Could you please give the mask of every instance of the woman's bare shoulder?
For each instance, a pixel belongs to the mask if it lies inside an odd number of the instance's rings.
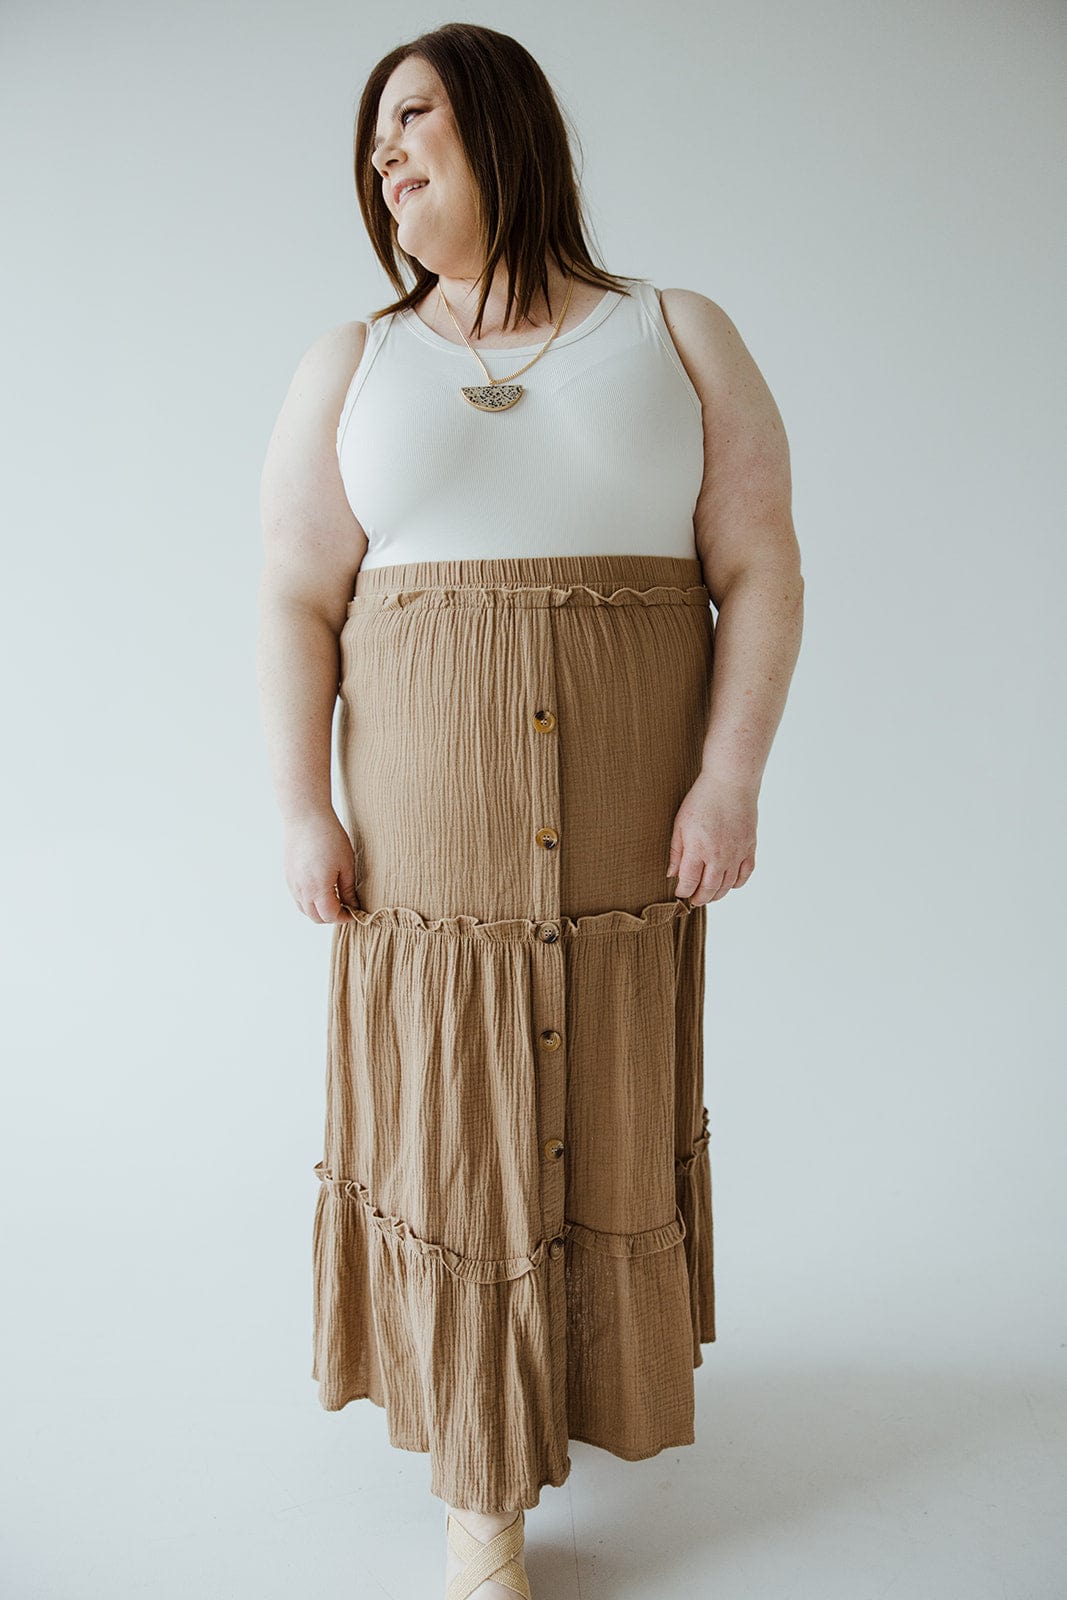
[[[336,433],[344,397],[363,352],[366,330],[363,322],[345,322],[319,335],[303,352],[290,381],[269,441],[261,479],[261,516],[274,582],[289,595],[299,595],[304,604],[317,606],[340,625],[355,573],[367,549],[367,540],[347,500],[336,457]]]
[[[686,289],[666,289],[660,292],[664,319],[702,403],[706,474],[695,516],[698,549],[715,581],[747,559],[758,558],[770,543],[795,544],[791,507],[791,473],[789,444],[780,410],[760,369],[729,314],[708,296]]]
[[[344,398],[364,351],[367,326],[362,320],[340,323],[317,336],[299,358],[284,397],[279,418],[294,438],[299,438],[306,443],[313,438],[330,441],[337,426]]]
[[[701,369],[702,374],[709,376],[737,358],[744,345],[736,326],[723,307],[703,293],[685,288],[666,288],[658,291],[664,318],[675,341],[686,357],[691,357]]]
[[[337,324],[319,335],[305,350],[298,363],[294,376],[310,382],[312,391],[325,395],[339,386],[346,389],[363,354],[367,331],[367,323],[356,320]]]
[[[781,431],[781,419],[767,383],[733,320],[722,307],[703,293],[674,287],[660,291],[660,302],[667,327],[704,405],[713,407],[713,414],[705,419],[712,422],[718,415],[728,432],[739,422],[748,429],[771,434]]]

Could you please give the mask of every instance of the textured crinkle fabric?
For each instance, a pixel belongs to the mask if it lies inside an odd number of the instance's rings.
[[[697,559],[609,554],[406,563],[360,571],[341,637],[337,763],[341,812],[357,853],[357,905],[332,931],[324,1141],[314,1222],[313,1378],[328,1411],[365,1397],[384,1408],[392,1445],[430,1453],[431,1492],[453,1505],[489,1512],[531,1507],[570,1474],[570,1438],[637,1460],[694,1440],[694,1370],[715,1334],[709,1118],[702,1070],[706,908],[673,895],[667,869],[674,814],[699,771],[709,703],[715,625]]]

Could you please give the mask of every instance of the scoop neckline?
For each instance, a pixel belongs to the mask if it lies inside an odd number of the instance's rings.
[[[549,351],[567,345],[593,331],[624,297],[619,290],[608,289],[599,301],[582,321],[566,332],[557,336],[549,347]],[[417,336],[437,347],[471,359],[467,344],[448,339],[425,324],[412,308],[403,308],[399,315]],[[493,348],[476,347],[482,356],[509,358],[535,354],[545,345],[543,340],[536,344]]]

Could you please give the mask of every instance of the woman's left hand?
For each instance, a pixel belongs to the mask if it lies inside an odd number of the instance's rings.
[[[731,889],[745,885],[754,870],[758,812],[757,803],[758,793],[749,785],[735,784],[702,770],[680,805],[673,826],[667,877],[677,877],[675,895],[701,905],[723,898]]]

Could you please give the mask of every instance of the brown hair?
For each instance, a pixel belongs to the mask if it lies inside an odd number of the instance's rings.
[[[473,333],[477,337],[495,266],[503,258],[509,281],[504,326],[515,302],[517,321],[525,318],[538,288],[548,300],[547,258],[552,255],[561,270],[584,282],[628,294],[627,280],[595,264],[585,238],[580,197],[564,115],[544,71],[518,40],[484,26],[451,22],[392,49],[372,70],[364,88],[356,116],[354,143],[355,184],[361,213],[375,252],[400,298],[368,315],[372,322],[392,312],[413,307],[437,281],[437,276],[397,244],[397,223],[382,198],[381,181],[371,162],[379,101],[388,78],[403,60],[417,55],[436,69],[450,100],[462,145],[479,189],[484,267]],[[415,284],[405,291],[402,263],[417,275]]]

